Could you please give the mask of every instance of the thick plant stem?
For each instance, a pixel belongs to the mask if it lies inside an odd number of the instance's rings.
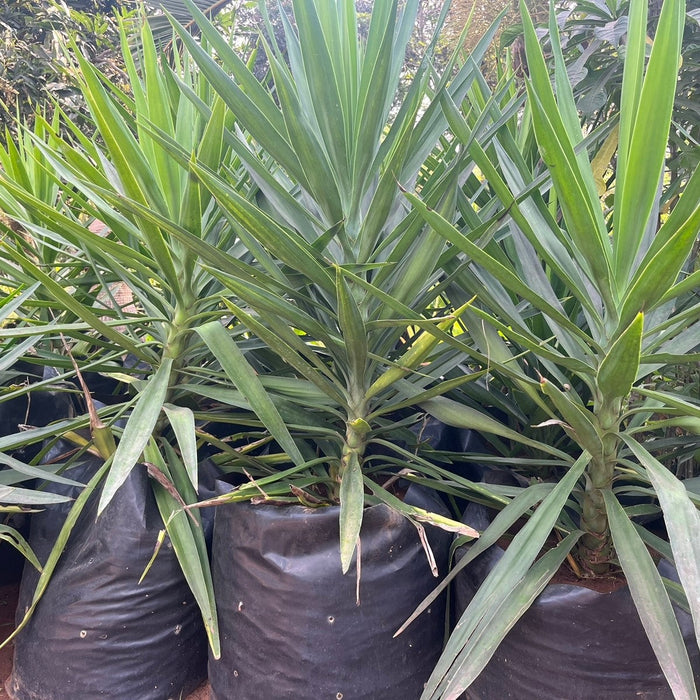
[[[187,337],[191,329],[192,318],[195,307],[195,302],[192,294],[187,294],[183,303],[177,304],[173,315],[173,319],[168,330],[168,335],[163,350],[163,358],[173,360],[170,385],[167,392],[166,401],[170,401],[177,384],[180,372],[185,362],[185,353],[187,346]]]
[[[367,442],[367,437],[370,427],[365,418],[367,414],[367,409],[366,402],[362,400],[351,406],[346,425],[346,433],[341,464],[341,477],[343,472],[350,460],[350,456],[354,454],[357,458],[359,463],[362,464]]]
[[[612,485],[619,446],[619,439],[615,434],[620,418],[619,406],[603,404],[596,413],[600,427],[601,439],[603,447],[602,454],[592,459],[586,474],[586,485],[582,506],[581,528],[585,533],[580,542],[579,555],[583,569],[590,575],[599,575],[607,573],[612,567],[611,563],[615,556],[602,489],[609,489]]]

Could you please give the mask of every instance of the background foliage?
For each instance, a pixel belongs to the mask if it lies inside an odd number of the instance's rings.
[[[124,11],[125,5],[119,0],[99,4],[94,0],[77,0],[71,4],[41,0],[5,0],[0,6],[0,123],[0,142],[4,137],[5,127],[16,133],[15,120],[18,114],[21,121],[31,123],[36,108],[52,112],[51,100],[55,100],[68,115],[83,125],[86,121],[83,103],[67,72],[67,61],[60,46],[71,36],[90,61],[116,83],[123,82],[122,64],[118,54],[118,32],[113,10]]]

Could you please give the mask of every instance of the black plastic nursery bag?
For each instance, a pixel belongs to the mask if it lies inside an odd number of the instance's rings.
[[[251,700],[264,699],[411,700],[418,698],[443,646],[445,599],[440,598],[397,639],[392,636],[436,584],[414,526],[401,515],[382,504],[365,509],[361,538],[360,604],[356,605],[356,575],[354,565],[345,577],[340,567],[338,508],[256,505],[237,503],[216,508],[212,563],[222,641],[221,660],[210,659],[209,673],[213,700]],[[450,535],[426,525],[441,576],[446,573]],[[439,499],[412,486],[405,501],[444,514],[445,510]]]
[[[145,467],[137,465],[101,516],[96,520],[99,492],[92,494],[74,529],[55,572],[27,627],[20,633],[15,642],[15,665],[9,686],[16,700],[162,700],[183,698],[206,678],[207,644],[200,613],[167,539],[142,584],[137,583],[152,555],[159,531],[163,526]],[[47,558],[71,504],[59,504],[33,517],[30,542],[41,562]],[[22,582],[17,617],[19,623],[32,599],[38,573],[27,564]],[[66,471],[66,475],[85,483],[100,466],[96,459]]]

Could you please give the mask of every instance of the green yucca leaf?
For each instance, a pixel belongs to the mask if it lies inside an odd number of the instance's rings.
[[[697,233],[700,226],[700,206],[698,206],[690,218],[683,223],[668,241],[664,247],[656,252],[650,260],[645,260],[632,280],[624,298],[620,314],[620,326],[628,323],[639,310],[650,311],[654,309],[660,300],[668,295],[678,277],[679,272],[686,261],[697,237]]]
[[[591,275],[604,299],[609,303],[613,300],[611,285],[611,250],[600,204],[597,195],[589,162],[577,157],[573,148],[582,140],[581,134],[573,141],[565,125],[550,85],[549,76],[533,25],[523,3],[522,8],[526,42],[531,79],[527,84],[529,101],[533,111],[533,121],[539,147],[556,189],[568,227],[568,233],[573,239],[578,252],[585,260]]]
[[[180,502],[174,499],[167,489],[155,481],[154,492],[159,510],[185,578],[200,609],[204,626],[214,658],[220,658],[220,647],[217,612],[206,543],[200,517],[183,510]],[[168,480],[174,483],[178,493],[183,494],[187,503],[194,503],[197,499],[196,491],[191,485],[185,469],[172,448],[165,443],[167,461],[152,440],[147,447],[144,454],[147,461],[163,472]],[[198,526],[194,525],[192,518],[198,520]]]
[[[674,612],[658,571],[646,546],[637,533],[630,519],[610,490],[604,490],[603,494],[617,554],[643,625],[655,651],[657,658],[675,697],[697,698],[692,670],[685,645]],[[696,560],[696,579],[698,569]]]
[[[258,142],[263,144],[276,160],[292,175],[303,179],[303,174],[297,157],[286,137],[286,129],[283,118],[273,98],[255,78],[243,61],[238,57],[224,38],[194,5],[185,0],[203,36],[216,52],[223,64],[237,79],[233,80],[226,72],[193,37],[190,33],[174,22],[174,28],[183,44],[215,91],[226,103],[238,119]]]
[[[685,187],[682,196],[678,200],[654,238],[646,253],[645,260],[651,259],[661,248],[665,247],[668,242],[686,222],[692,219],[700,205],[700,169],[696,169],[692,174]],[[643,267],[644,261],[638,266]]]
[[[351,210],[358,210],[366,187],[365,173],[372,173],[371,164],[381,143],[380,135],[387,122],[389,104],[377,105],[377,96],[388,96],[395,93],[395,68],[397,51],[394,50],[394,38],[396,31],[397,2],[388,2],[378,6],[372,14],[360,79],[355,119],[353,124],[354,134],[352,141],[354,148],[351,165],[354,188],[352,195]],[[402,26],[414,16],[415,9],[407,6],[402,17]],[[402,44],[398,42],[397,47],[401,48]]]
[[[551,303],[535,294],[517,275],[470,240],[436,212],[430,209],[417,197],[410,193],[406,193],[407,198],[433,228],[447,240],[465,253],[472,259],[493,274],[493,276],[515,293],[532,302],[535,307],[541,309],[558,324],[567,330],[575,337],[580,337],[584,342],[588,342],[588,336],[559,309]]]
[[[625,76],[629,70],[632,75],[622,88],[629,88],[629,93],[623,95],[620,142],[619,149],[622,159],[617,171],[623,175],[616,187],[614,231],[615,261],[615,278],[620,289],[624,290],[642,241],[655,200],[664,163],[679,65],[685,2],[681,0],[666,0],[663,5],[655,38],[641,90],[638,86],[645,59],[643,49],[646,26],[641,23],[647,12],[639,6],[647,4],[640,0],[632,3],[632,21],[637,35],[630,35],[632,52],[627,54],[625,65]],[[633,118],[638,114],[649,115],[644,119]]]
[[[331,331],[311,315],[279,294],[247,281],[242,281],[231,276],[225,276],[214,272],[223,284],[239,298],[243,300],[262,315],[284,320],[291,326],[310,334],[314,338],[323,342],[330,348],[338,345],[340,341]]]
[[[144,117],[168,133],[174,133],[173,112],[170,102],[170,96],[164,81],[163,72],[160,68],[157,52],[148,22],[142,22],[140,39],[140,75],[135,70],[133,64],[127,63],[132,91],[133,91],[136,114]],[[140,145],[158,183],[158,189],[162,194],[170,216],[174,215],[180,207],[180,182],[183,174],[179,172],[175,161],[145,134],[139,130],[139,139]]]
[[[239,320],[254,332],[262,340],[282,359],[309,381],[315,385],[328,397],[332,399],[341,406],[348,408],[347,403],[347,398],[337,382],[338,380],[316,355],[313,349],[308,348],[295,332],[285,324],[278,325],[270,329],[227,299],[225,304],[235,313]]]
[[[270,396],[241,351],[219,321],[213,321],[195,329],[206,343],[232,382],[246,397],[256,414],[287,454],[292,462],[298,465],[305,461],[278,412]]]
[[[200,258],[219,270],[232,274],[239,278],[255,281],[249,265],[230,255],[223,255],[221,250],[183,228],[171,220],[159,214],[146,206],[110,191],[100,189],[96,192],[107,202],[119,210],[132,212],[140,218],[147,220],[157,226],[170,236],[182,242]]]
[[[646,47],[648,19],[648,4],[644,2],[630,2],[626,48],[626,59],[623,77],[621,102],[624,107],[621,111],[619,132],[617,185],[623,187],[628,168],[627,164],[632,133],[639,114],[639,103],[643,82],[646,59]],[[615,213],[613,229],[617,230],[617,220],[620,213]],[[616,257],[623,252],[616,248]]]
[[[40,286],[40,282],[36,282],[24,288],[17,287],[8,291],[8,294],[0,302],[0,322],[2,322],[2,329],[6,332],[8,324],[7,322],[27,301],[31,299]],[[4,355],[0,360],[4,364]]]
[[[196,490],[198,487],[198,464],[194,417],[191,408],[165,403],[163,409],[173,430],[180,449],[183,463],[190,481]]]
[[[0,453],[0,463],[11,469],[0,471],[0,484],[9,485],[16,482],[14,480],[17,474],[22,475],[20,480],[24,480],[28,478],[36,479],[73,486],[82,486],[85,485],[72,479],[55,474],[48,469],[47,465],[39,466],[33,466],[25,464],[7,454]],[[38,497],[49,496],[54,496],[54,494],[46,494],[38,493]],[[57,495],[56,495],[59,500],[70,500]]]
[[[311,107],[303,105],[303,96],[298,93],[292,76],[286,74],[286,65],[280,65],[280,61],[273,60],[270,66],[283,111],[283,115],[289,138],[299,162],[301,175],[300,182],[305,184],[307,190],[313,192],[329,222],[334,222],[342,218],[342,209],[337,176],[322,143],[319,140],[318,130],[314,122],[309,123],[308,116]]]
[[[566,423],[563,427],[574,432],[577,444],[595,458],[602,456],[604,450],[599,429],[593,418],[593,414],[545,378],[541,378],[541,387],[544,394],[551,400],[555,407]]]
[[[7,504],[30,505],[44,505],[62,502],[69,500],[67,497],[52,493],[19,487],[0,485],[0,503]]]
[[[638,375],[641,356],[642,336],[644,325],[644,314],[639,313],[630,325],[626,328],[615,342],[602,360],[597,373],[596,382],[601,395],[610,399],[622,399],[628,395]]]
[[[309,101],[319,128],[320,136],[336,181],[336,186],[341,197],[350,190],[351,185],[349,176],[350,156],[347,147],[352,127],[351,117],[344,93],[343,84],[346,78],[338,61],[343,54],[340,42],[341,38],[333,30],[338,26],[335,16],[322,24],[323,13],[342,14],[343,3],[324,3],[317,0],[292,0],[298,30],[301,62],[296,71],[293,62],[292,67],[295,80],[303,83],[303,89],[308,90]]]
[[[395,637],[402,633],[418,616],[429,607],[432,603],[467,565],[499,540],[525,514],[542,500],[553,487],[553,484],[540,484],[530,486],[519,493],[517,497],[507,501],[502,509],[498,511],[492,522],[464,552],[462,557],[456,561],[448,574],[440,583],[421,603],[412,614],[395,633]]]
[[[700,512],[689,496],[689,492],[685,485],[633,438],[623,435],[624,441],[647,471],[662,509],[675,564],[683,587],[688,595],[688,600],[694,624],[696,639],[700,640],[700,600],[692,594],[700,585],[700,541],[697,536],[700,531]]]
[[[554,61],[554,75],[557,104],[562,121],[567,133],[573,144],[579,143],[582,139],[582,130],[577,108],[574,98],[572,87],[569,81],[561,45],[559,27],[557,23],[556,10],[553,4],[549,6],[549,35]],[[580,152],[579,161],[585,162],[586,156],[585,152]],[[534,60],[539,63],[537,56]],[[593,183],[588,181],[589,186]]]
[[[259,242],[274,253],[276,257],[295,270],[303,270],[305,274],[323,289],[329,292],[334,292],[334,281],[319,259],[318,255],[299,237],[284,229],[253,204],[243,197],[214,173],[197,164],[192,164],[192,170],[196,175],[214,195],[225,210],[242,226],[255,235]]]
[[[559,353],[554,349],[550,349],[547,343],[534,337],[529,333],[524,319],[515,317],[510,319],[510,324],[501,322],[487,312],[475,307],[473,311],[474,315],[486,322],[511,341],[517,343],[522,347],[537,353],[541,359],[548,360],[570,372],[574,372],[582,376],[593,375],[595,369],[585,362],[573,357]],[[518,327],[524,329],[521,333],[513,327],[519,320]],[[489,344],[489,353],[495,347]],[[563,337],[559,336],[555,339],[561,342]]]
[[[100,319],[95,313],[64,289],[62,285],[55,281],[32,263],[28,257],[19,254],[5,243],[0,243],[0,247],[10,259],[14,260],[32,279],[41,283],[43,289],[49,292],[61,307],[68,309],[80,318],[92,328],[108,339],[131,352],[137,357],[147,361],[151,358],[142,349],[123,334]]]
[[[436,385],[426,390],[416,393],[409,391],[405,392],[410,398],[396,401],[388,399],[384,401],[366,417],[368,422],[379,416],[398,411],[402,409],[418,405],[422,406],[429,400],[447,393],[453,389],[457,388],[468,382],[477,381],[487,374],[486,370],[470,374],[466,374],[449,380],[442,380]],[[401,394],[405,385],[404,380],[399,380],[396,385],[397,392]]]
[[[686,400],[677,395],[662,391],[657,391],[639,387],[636,391],[643,395],[655,400],[659,401],[659,405],[680,409],[685,413],[700,418],[700,405]]]
[[[148,382],[147,386],[140,394],[122,435],[111,463],[111,467],[102,492],[98,509],[98,514],[102,513],[137,462],[142,458],[142,454],[152,436],[166,399],[172,368],[173,360],[166,357]]]
[[[105,141],[125,194],[136,201],[165,214],[168,210],[163,191],[159,184],[154,170],[155,164],[150,161],[101,83],[93,68],[78,52],[78,59],[84,83],[82,89],[93,114],[101,135]],[[162,237],[160,231],[147,222],[142,222],[140,227],[146,243],[157,261],[162,274],[168,281],[175,296],[180,298],[181,292],[177,271],[172,256],[172,251]]]
[[[344,458],[344,464],[341,476],[340,493],[340,553],[342,572],[347,573],[351,564],[353,555],[356,549],[360,534],[365,500],[364,493],[364,484],[361,465],[356,451],[350,450]]]
[[[102,136],[111,155],[126,193],[141,201],[148,201],[162,211],[165,210],[164,202],[151,168],[132,133],[124,122],[123,115],[109,97],[108,93],[103,86],[96,71],[82,55],[77,47],[73,47],[79,65],[81,78],[84,82],[81,87]]]
[[[439,338],[426,329],[412,342],[410,346],[397,361],[397,362],[376,379],[365,393],[365,398],[370,398],[389,388],[397,381],[413,370],[426,358],[439,342]],[[471,300],[455,311],[446,319],[437,324],[437,329],[444,331],[450,328],[470,306]]]
[[[451,636],[423,692],[423,700],[442,697],[449,687],[450,697],[457,697],[481,671],[510,627],[527,608],[558,568],[558,562],[545,561],[543,573],[537,570],[527,575],[576,483],[583,473],[590,457],[583,454],[543,500],[500,559],[463,614]],[[581,533],[571,533],[562,550],[550,550],[550,558],[563,559]],[[510,603],[512,607],[503,615],[499,615],[499,608]],[[525,596],[527,602],[520,597]]]
[[[470,430],[475,430],[481,433],[493,434],[533,448],[540,451],[553,455],[570,463],[572,458],[562,451],[544,441],[537,441],[510,428],[501,421],[497,420],[488,414],[466,405],[445,397],[436,397],[421,402],[420,406],[428,413],[447,425]]]
[[[535,562],[512,591],[510,596],[495,612],[481,621],[464,653],[469,659],[468,663],[462,663],[453,675],[447,678],[447,683],[440,697],[458,698],[467,686],[474,680],[487,664],[499,644],[510,630],[514,619],[518,619],[523,612],[529,608],[557,572],[581,536],[581,532],[575,532],[568,535]]]
[[[357,400],[365,399],[365,389],[364,382],[367,368],[368,356],[367,330],[355,297],[344,276],[341,267],[336,267],[336,276],[338,320],[343,339],[348,364],[350,384],[348,388],[350,395]]]

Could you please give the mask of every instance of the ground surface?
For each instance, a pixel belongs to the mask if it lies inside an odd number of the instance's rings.
[[[14,583],[0,586],[0,642],[8,637],[14,626],[14,619],[17,600],[18,584]],[[12,668],[12,662],[13,646],[10,644],[0,650],[0,700],[10,700],[5,687],[5,680],[9,678]],[[204,684],[193,693],[185,700],[209,700],[210,695],[208,684]]]

